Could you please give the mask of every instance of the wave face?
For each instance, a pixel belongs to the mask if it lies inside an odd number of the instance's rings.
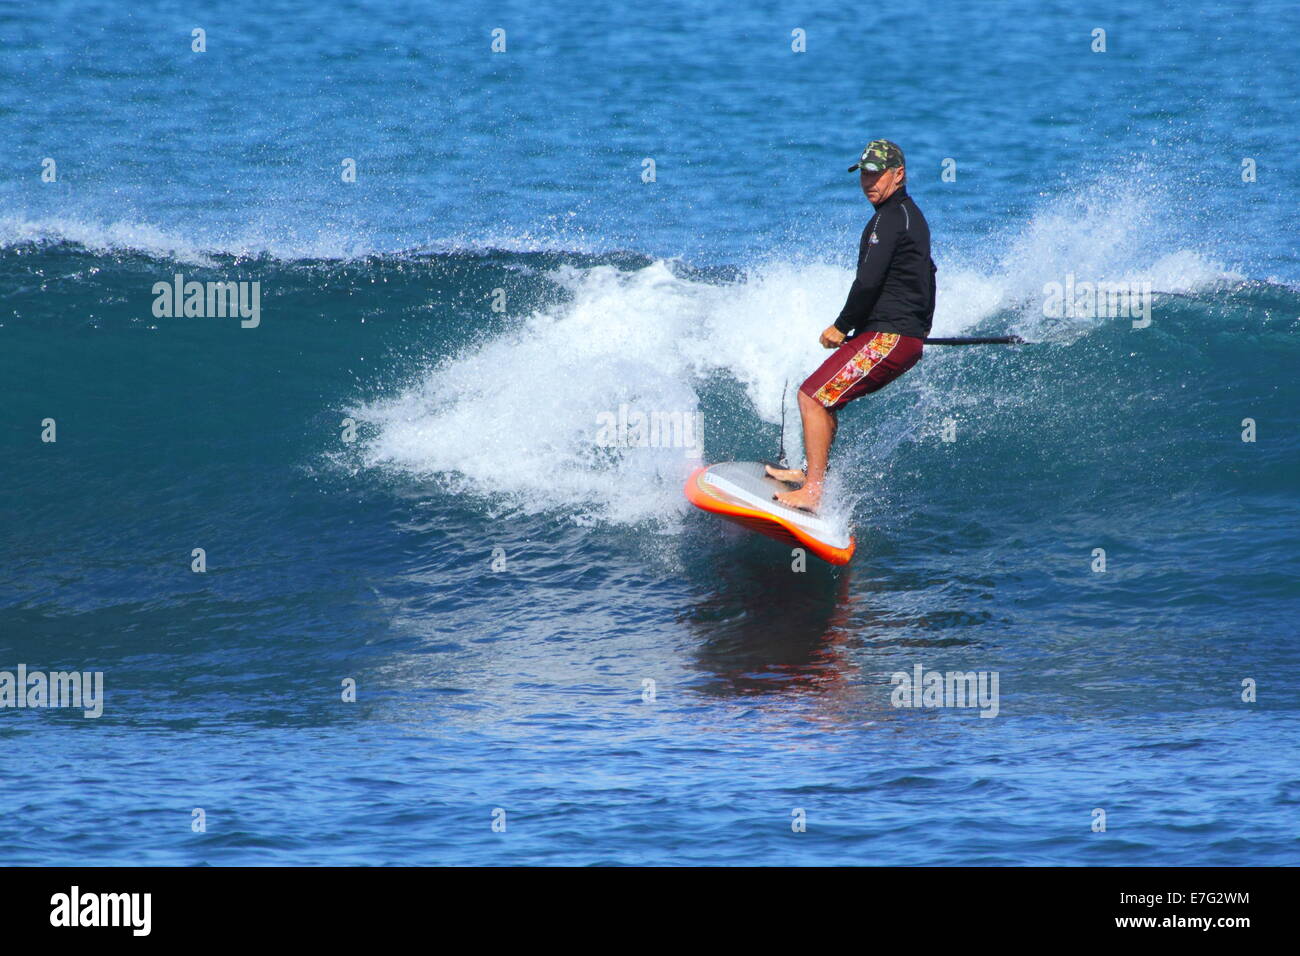
[[[755,4],[713,14],[670,0],[652,8],[466,4],[420,23],[385,1],[289,12],[228,0],[201,56],[190,52],[191,15],[148,1],[89,18],[80,3],[0,7],[0,667],[103,671],[105,713],[0,708],[0,864],[657,864],[1288,865],[1294,863],[1299,690],[1300,269],[1295,251],[1297,5],[1114,11],[1093,25],[1071,4],[1028,4],[1013,18],[988,17],[986,3],[940,0],[889,22],[849,5],[794,23]],[[843,412],[832,472],[833,515],[858,535],[851,565],[800,567],[788,549],[690,509],[680,487],[695,460],[764,459],[801,446],[792,391],[824,355],[815,339],[843,303],[866,204],[844,169],[869,137],[900,141],[940,266],[935,335],[1020,334],[1023,347],[931,347],[914,371]],[[998,675],[998,713],[893,706],[894,676],[915,669]],[[1151,290],[1151,324],[1047,308],[1053,285],[1106,283]],[[175,279],[239,284],[257,318],[156,315]],[[507,28],[509,53],[490,54],[490,29]],[[488,831],[495,806],[509,812],[508,834]],[[1109,31],[1108,53],[1088,50],[1096,25]],[[807,28],[808,54],[790,52],[794,27]],[[207,809],[208,833],[188,829],[194,806]],[[793,807],[808,811],[808,832],[789,832]],[[895,92],[874,96],[862,64]]]
[[[143,742],[168,740],[180,765],[224,779],[264,757],[261,744],[241,736],[216,766],[198,762],[185,743],[191,726],[247,729],[316,756],[295,787],[311,788],[338,756],[323,743],[356,722],[436,727],[514,754],[495,714],[512,711],[539,734],[631,732],[644,755],[698,730],[683,713],[648,737],[624,711],[643,674],[736,720],[756,700],[769,737],[811,720],[841,746],[881,747],[867,728],[894,723],[917,752],[865,773],[836,748],[815,758],[819,778],[847,787],[849,806],[882,788],[927,795],[911,818],[937,828],[903,856],[934,861],[961,827],[941,820],[966,793],[1049,830],[1052,813],[1030,809],[1042,792],[965,763],[991,759],[956,716],[940,718],[946,768],[923,773],[929,730],[888,707],[888,674],[921,665],[999,671],[1004,686],[997,745],[1006,758],[1039,739],[1065,800],[1076,760],[1098,760],[1097,787],[1173,746],[1182,769],[1211,774],[1225,745],[1276,770],[1280,726],[1247,729],[1229,699],[1263,654],[1283,676],[1298,664],[1280,625],[1296,611],[1297,290],[1242,277],[1188,249],[1137,257],[1121,235],[1078,281],[1149,281],[1155,290],[1149,328],[1125,318],[1046,318],[1036,291],[1073,247],[1102,245],[1054,206],[985,267],[944,261],[935,334],[1018,332],[1024,347],[931,348],[915,371],[844,413],[833,468],[840,518],[857,530],[860,556],[842,573],[818,566],[792,576],[784,549],[691,512],[679,490],[694,459],[771,457],[781,440],[782,396],[821,358],[814,339],[851,279],[835,262],[770,260],[747,268],[704,268],[634,255],[471,249],[338,259],[287,260],[212,249],[164,257],[132,236],[25,238],[0,251],[0,279],[13,293],[0,331],[9,464],[0,613],[19,661],[93,661],[114,688],[112,760],[150,765]],[[180,272],[187,281],[260,281],[261,324],[242,329],[238,318],[156,318],[153,287]],[[702,448],[599,443],[600,418],[623,408],[701,416]],[[1212,846],[1154,821],[1120,853],[1125,860],[1233,860],[1238,845]],[[457,742],[419,772],[457,780],[444,810],[491,790],[496,771]],[[329,859],[420,860],[393,840],[410,811],[396,798],[366,823],[366,852],[339,847]],[[1284,809],[1268,784],[1249,780],[1232,791],[1252,809],[1250,851],[1269,859]],[[1101,858],[1051,839],[1028,856],[982,844],[977,861],[1083,861]],[[584,749],[557,756],[578,792],[603,807]],[[373,696],[343,716],[320,693],[353,674]],[[444,834],[435,841],[439,861],[481,861],[472,836]],[[31,743],[66,746],[63,732],[28,716],[7,726]],[[530,859],[580,860],[602,852],[582,841],[560,848],[537,838]],[[237,836],[208,842],[202,860],[248,861],[248,846]],[[322,858],[267,822],[283,859]],[[399,776],[407,749],[395,744],[365,758]],[[673,789],[682,800],[718,771],[699,763]],[[1099,718],[1122,737],[1118,751],[1076,727]],[[784,772],[778,755],[756,756],[732,740],[774,785]],[[577,678],[589,713],[556,718]],[[611,858],[669,861],[633,839]],[[140,832],[157,861],[194,858]],[[47,851],[10,833],[20,862]],[[38,424],[55,418],[58,442],[41,445]],[[206,549],[208,572],[188,568],[195,547]],[[795,450],[801,438],[791,414],[783,442]],[[730,818],[714,809],[692,817],[700,826]],[[844,850],[834,840],[805,861]],[[98,858],[122,858],[111,840]],[[134,783],[161,800],[157,782]]]

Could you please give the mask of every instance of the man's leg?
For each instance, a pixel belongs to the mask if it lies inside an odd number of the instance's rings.
[[[806,478],[803,488],[775,495],[776,500],[788,505],[815,511],[821,499],[830,449],[836,432],[838,410],[858,397],[878,390],[911,368],[920,359],[923,349],[923,339],[879,332],[846,341],[801,386],[798,393],[807,462],[807,475],[802,477],[799,472],[768,472],[775,477],[790,481]]]
[[[798,397],[802,423],[807,467],[804,483],[799,489],[775,495],[777,500],[789,506],[814,511],[820,503],[823,491],[830,450],[837,428],[837,418],[835,412],[825,407],[815,399],[800,391]]]

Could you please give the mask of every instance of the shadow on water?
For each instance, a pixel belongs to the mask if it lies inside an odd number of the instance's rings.
[[[851,686],[887,682],[888,674],[899,667],[895,658],[926,650],[959,648],[979,642],[972,630],[987,626],[986,616],[946,612],[921,602],[897,599],[931,583],[907,574],[881,577],[852,564],[838,569],[810,557],[805,571],[794,571],[789,548],[736,530],[727,543],[699,549],[691,567],[692,597],[677,618],[694,636],[693,666],[700,672],[699,692],[718,697],[812,692],[824,696],[846,691],[858,698]]]
[[[701,691],[722,696],[821,689],[843,681],[848,665],[843,652],[851,634],[852,601],[849,569],[835,569],[809,557],[807,571],[793,572],[789,555],[779,547],[756,541],[711,557],[695,579],[709,584],[699,589],[695,600],[679,618],[699,638],[695,662],[705,676]]]

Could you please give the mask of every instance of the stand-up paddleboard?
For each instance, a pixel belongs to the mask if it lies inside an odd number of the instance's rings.
[[[766,536],[803,547],[825,561],[839,565],[845,564],[853,557],[856,541],[846,530],[836,527],[823,518],[782,504],[772,499],[774,494],[790,491],[791,487],[766,475],[764,464],[756,462],[726,462],[696,469],[687,481],[684,490],[688,500],[702,510],[720,516]]]

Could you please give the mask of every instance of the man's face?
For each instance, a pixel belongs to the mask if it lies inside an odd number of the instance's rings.
[[[860,181],[862,189],[869,201],[876,205],[888,198],[896,190],[903,180],[904,171],[901,166],[887,169],[882,172],[872,172],[865,170],[860,170]]]

